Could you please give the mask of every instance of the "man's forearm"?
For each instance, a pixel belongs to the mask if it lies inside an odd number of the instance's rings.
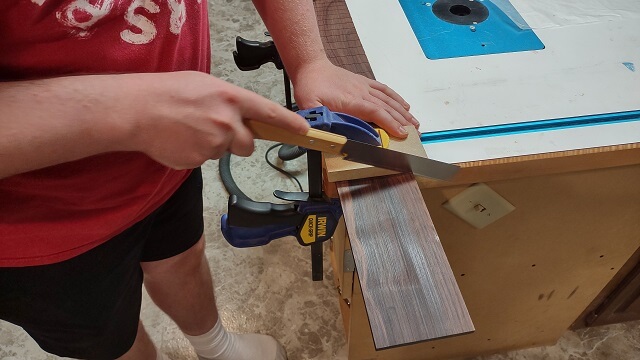
[[[254,4],[275,42],[287,70],[294,80],[301,67],[318,60],[326,60],[326,55],[322,44],[312,0],[253,0]]]
[[[0,178],[107,152],[120,151],[134,151],[143,153],[161,164],[176,169],[195,168],[207,160],[219,158],[226,151],[246,157],[253,151],[253,135],[242,121],[249,119],[274,125],[297,134],[307,133],[309,125],[302,117],[263,97],[202,72],[180,71],[180,72],[77,76],[33,81],[0,83]]]
[[[126,106],[124,97],[120,96],[114,86],[121,86],[110,80],[109,76],[78,76],[41,80],[0,83],[0,178],[61,163],[75,160],[104,152],[125,150],[126,146],[121,140],[127,135],[126,119],[117,118],[122,114],[116,107]]]

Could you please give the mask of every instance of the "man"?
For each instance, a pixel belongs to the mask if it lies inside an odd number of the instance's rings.
[[[139,321],[142,282],[155,303],[177,323],[202,359],[285,359],[284,350],[271,336],[226,333],[218,318],[209,268],[204,255],[200,166],[207,159],[216,159],[226,151],[247,157],[253,150],[253,137],[242,121],[247,118],[271,123],[302,134],[309,126],[301,117],[255,94],[208,75],[210,63],[206,2],[189,0],[12,0],[0,3],[0,192],[0,318],[22,326],[44,350],[65,357],[100,359],[162,359]],[[417,124],[403,99],[387,87],[330,65],[322,49],[311,0],[257,0],[253,1],[275,41],[293,83],[297,103],[303,108],[322,105],[376,122],[393,135],[404,137],[402,125]]]

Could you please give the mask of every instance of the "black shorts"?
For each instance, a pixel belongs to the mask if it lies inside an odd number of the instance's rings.
[[[197,243],[203,232],[202,177],[200,169],[195,169],[191,175],[166,203],[146,218],[100,246],[69,260],[49,265],[14,268],[0,268],[0,318],[20,326],[33,337],[43,350],[59,356],[84,359],[114,359],[120,357],[130,349],[136,336],[141,304],[143,275],[139,262],[162,260],[182,253]]]

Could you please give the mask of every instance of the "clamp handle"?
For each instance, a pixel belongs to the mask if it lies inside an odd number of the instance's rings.
[[[232,246],[242,248],[266,245],[273,240],[293,235],[301,245],[306,246],[326,241],[333,235],[339,219],[342,215],[342,210],[339,201],[335,199],[324,201],[310,201],[291,204],[276,204],[240,199],[233,195],[229,198],[228,213],[223,215],[221,221],[221,228],[223,236]]]
[[[279,239],[288,236],[296,236],[297,225],[295,226],[284,224],[276,224],[257,228],[251,227],[245,227],[233,226],[229,224],[229,219],[228,214],[223,214],[221,221],[221,228],[223,236],[229,243],[231,245],[237,248],[242,248],[260,246],[266,245],[273,240]]]
[[[223,215],[221,221],[221,229],[224,237],[232,246],[241,248],[266,245],[273,240],[288,236],[296,236],[296,230],[298,226],[303,219],[303,215],[298,212],[296,204],[276,204],[240,199],[235,195],[231,195],[228,204],[228,214]]]
[[[272,225],[298,225],[303,216],[298,211],[296,204],[277,204],[266,202],[258,202],[251,200],[238,198],[236,195],[230,195],[228,203],[228,213],[231,218],[230,225],[234,226],[251,227],[260,227]]]

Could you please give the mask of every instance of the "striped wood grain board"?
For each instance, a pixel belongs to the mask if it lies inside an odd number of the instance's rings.
[[[412,174],[401,174],[370,179],[361,179],[338,182],[337,187],[341,201],[348,233],[376,348],[380,349],[471,332],[474,328],[463,299],[417,184]]]
[[[336,182],[343,208],[348,231],[376,348],[380,349],[471,332],[474,328],[451,269],[417,184],[412,174],[400,174],[391,176]],[[315,0],[315,6],[322,37],[328,57],[337,65],[373,79],[373,75],[344,0]]]
[[[354,26],[346,4],[343,0],[315,0],[314,3],[322,40],[328,57],[334,64],[358,74],[374,79],[372,71],[365,53]]]

